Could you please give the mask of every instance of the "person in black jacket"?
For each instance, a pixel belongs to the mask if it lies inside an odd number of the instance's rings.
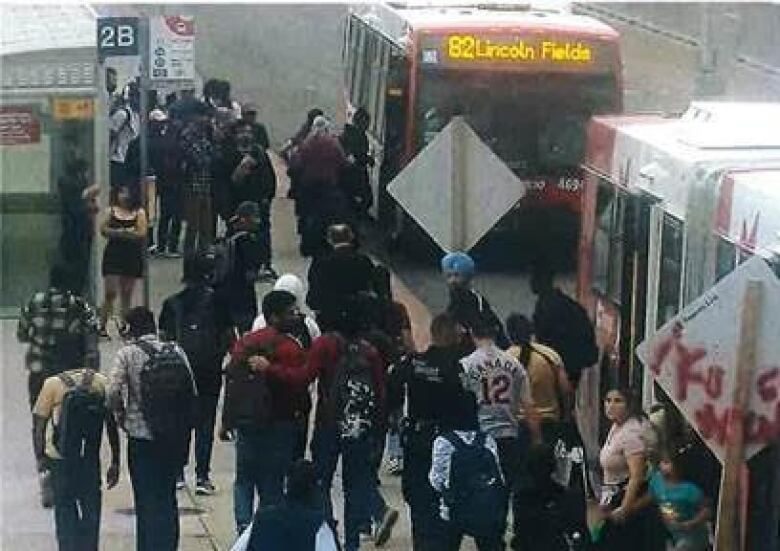
[[[257,139],[257,129],[252,123],[242,121],[235,126],[235,146],[230,164],[232,168],[230,194],[235,208],[242,203],[248,201],[256,203],[259,208],[258,236],[260,245],[261,278],[276,279],[277,275],[272,266],[271,259],[272,255],[271,238],[271,203],[276,194],[277,184],[276,175],[265,145]]]
[[[217,405],[222,383],[222,359],[227,350],[229,330],[229,320],[222,302],[217,300],[215,292],[206,282],[212,265],[203,254],[185,258],[183,269],[183,282],[186,288],[164,300],[159,319],[159,331],[162,339],[176,341],[186,353],[194,376],[198,393],[197,416],[195,428],[196,493],[200,495],[212,495],[217,491],[209,477],[211,456],[213,444]],[[178,483],[183,486],[184,478],[182,473]]]
[[[436,316],[431,322],[430,331],[433,343],[425,352],[412,355],[391,371],[388,380],[388,408],[395,409],[403,407],[404,399],[408,400],[408,418],[403,422],[402,439],[404,451],[404,469],[402,473],[402,491],[411,513],[413,547],[415,551],[434,549],[445,538],[446,528],[439,515],[439,500],[428,479],[432,458],[432,444],[437,433],[450,429],[452,423],[446,414],[458,403],[469,399],[461,383],[461,365],[462,351],[459,345],[458,322],[449,314],[443,313]]]
[[[469,354],[473,349],[470,333],[472,327],[480,320],[488,318],[495,329],[496,343],[500,348],[505,350],[509,345],[503,325],[486,299],[471,288],[476,266],[471,257],[466,253],[459,251],[454,251],[444,256],[441,261],[441,268],[449,290],[449,301],[447,310],[459,323],[463,331],[462,341]]]
[[[258,234],[258,229],[261,219],[258,205],[248,200],[238,206],[230,224],[225,242],[230,263],[226,270],[225,279],[216,283],[215,289],[221,300],[224,300],[229,313],[231,327],[240,335],[249,332],[258,313],[255,283],[259,278],[261,267],[262,246]]]
[[[373,291],[374,265],[370,258],[357,250],[354,245],[355,236],[350,226],[346,224],[337,224],[329,227],[327,234],[332,251],[314,258],[308,273],[309,290],[307,296],[307,303],[311,309],[317,313],[317,321],[323,331],[329,331],[338,326],[341,318],[360,308],[359,302]]]
[[[367,111],[361,107],[353,115],[352,123],[344,126],[342,134],[339,138],[350,165],[346,170],[342,182],[342,186],[348,199],[352,215],[357,220],[366,219],[373,202],[372,191],[369,182],[368,168],[374,166],[374,161],[369,152],[369,141],[366,133],[370,123],[370,117]]]

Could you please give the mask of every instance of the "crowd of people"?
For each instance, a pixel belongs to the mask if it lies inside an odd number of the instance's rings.
[[[574,396],[580,377],[598,358],[593,328],[583,308],[555,286],[552,272],[536,269],[530,284],[538,299],[533,314],[513,313],[504,323],[474,286],[476,263],[464,251],[445,254],[440,264],[449,299],[446,310],[432,316],[429,347],[418,351],[407,307],[393,295],[390,271],[360,250],[359,229],[372,202],[367,173],[373,163],[366,138],[369,116],[360,108],[339,136],[321,110],[312,110],[300,130],[284,147],[303,255],[312,257],[306,284],[294,274],[276,275],[271,263],[270,212],[277,188],[268,135],[253,106],[236,104],[225,81],[208,81],[202,99],[169,97],[164,106],[150,103],[150,156],[160,201],[156,244],[150,247],[149,218],[131,146],[139,124],[137,91],[128,86],[111,111],[112,141],[111,201],[98,226],[106,241],[102,262],[105,296],[98,315],[83,297],[84,275],[65,262],[52,268],[50,288],[35,294],[22,311],[17,338],[26,344],[34,448],[45,506],[53,506],[59,549],[85,551],[98,549],[102,481],[99,451],[105,428],[111,452],[105,487],[115,487],[120,475],[120,429],[126,434],[127,460],[136,513],[136,548],[140,551],[172,551],[180,545],[177,491],[185,487],[190,450],[194,446],[195,493],[208,497],[220,491],[210,476],[215,437],[235,445],[234,514],[237,550],[330,549],[358,550],[367,537],[379,548],[392,537],[401,506],[383,496],[379,474],[385,456],[391,473],[400,475],[414,550],[457,550],[468,535],[481,551],[504,549],[558,551],[582,549],[706,551],[709,508],[701,490],[683,478],[673,452],[660,445],[627,388],[608,392],[603,411],[612,425],[599,457],[603,484],[594,489],[574,418]],[[143,275],[145,253],[179,257],[181,221],[185,223],[182,289],[164,300],[159,315],[132,302],[135,284]],[[98,338],[105,337],[117,294],[121,305],[118,328],[123,342],[105,375],[99,372]],[[330,495],[340,459],[344,514],[336,515]],[[255,282],[273,279],[274,289],[258,298]],[[588,522],[587,499],[599,500],[595,521]]]

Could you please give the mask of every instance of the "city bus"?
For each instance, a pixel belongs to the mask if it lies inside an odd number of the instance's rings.
[[[376,162],[370,178],[377,204],[373,213],[388,232],[399,232],[397,221],[411,222],[397,213],[399,208],[385,190],[389,182],[457,115],[462,116],[485,144],[525,183],[528,193],[489,235],[510,233],[526,246],[511,251],[518,256],[536,243],[548,250],[557,248],[571,261],[575,257],[582,176],[580,166],[584,149],[585,122],[594,114],[619,113],[622,107],[622,81],[618,34],[605,24],[588,17],[518,5],[485,4],[438,6],[390,3],[353,6],[349,13],[344,35],[345,99],[348,112],[363,106],[371,116],[370,140]]]
[[[594,117],[588,125],[576,295],[592,316],[601,353],[599,365],[582,373],[577,402],[579,424],[589,455],[594,456],[609,425],[601,412],[605,391],[618,384],[631,386],[641,395],[645,409],[658,402],[670,406],[666,409],[676,425],[688,427],[668,397],[656,386],[633,352],[639,343],[653,334],[684,307],[752,255],[761,255],[778,270],[780,255],[780,135],[774,130],[780,122],[780,103],[760,109],[756,104],[709,105],[705,101],[694,105],[680,117],[657,115]],[[720,465],[688,428],[697,451],[702,483],[716,493]]]

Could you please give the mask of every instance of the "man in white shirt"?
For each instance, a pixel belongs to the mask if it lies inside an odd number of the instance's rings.
[[[128,152],[132,143],[140,137],[141,123],[139,113],[139,93],[137,87],[131,83],[126,86],[123,94],[123,98],[109,116],[109,149],[110,171],[110,183],[112,187],[126,183],[136,184],[140,175],[137,171],[140,167],[133,166],[141,159],[128,158]]]
[[[530,442],[536,444],[541,442],[539,422],[533,407],[528,377],[524,368],[516,359],[496,346],[496,327],[490,318],[481,317],[472,325],[471,332],[476,350],[468,356],[462,359],[464,387],[476,395],[480,429],[496,439],[501,468],[511,494],[513,511],[520,509],[518,495],[522,485],[527,482],[525,463]],[[522,516],[513,512],[515,521],[512,548],[518,548],[521,528],[516,521]],[[518,416],[520,411],[531,412],[520,423]]]

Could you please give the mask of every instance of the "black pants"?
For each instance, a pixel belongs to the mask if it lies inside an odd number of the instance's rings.
[[[298,435],[295,443],[294,454],[294,459],[302,459],[305,457],[306,449],[308,444],[309,428],[309,412],[302,414],[302,418],[295,422],[298,426]]]
[[[271,202],[259,202],[260,212],[260,222],[258,234],[260,254],[260,264],[270,267],[272,260],[271,222]]]
[[[173,454],[168,447],[151,441],[128,438],[128,464],[133,490],[136,513],[136,551],[174,551],[178,548],[179,536],[179,523],[176,493],[176,476],[181,467],[177,452]]]
[[[160,217],[158,227],[158,237],[157,242],[158,246],[161,251],[167,247],[168,251],[173,252],[177,252],[179,247],[181,228],[181,216],[182,212],[181,197],[180,191],[178,187],[170,184],[164,183],[160,189]]]
[[[100,470],[99,463],[96,459],[87,463],[80,462],[76,465],[62,460],[51,460],[50,464],[54,497],[54,509],[56,532],[59,551],[98,551],[101,510]]]
[[[523,540],[521,531],[523,526],[523,497],[530,485],[528,478],[527,455],[525,447],[527,443],[519,438],[497,438],[499,461],[509,493],[513,520],[513,535],[511,545],[511,549],[515,550],[524,549],[522,544]]]
[[[446,523],[441,519],[439,511],[439,499],[438,495],[430,484],[428,477],[432,461],[432,444],[434,436],[433,430],[425,433],[410,430],[403,438],[404,448],[404,468],[402,472],[402,487],[404,498],[410,509],[413,547],[414,551],[433,551],[439,549],[448,536],[448,528]]]
[[[219,396],[219,390],[215,396],[213,393],[202,393],[198,396],[196,425],[194,429],[195,437],[195,456],[196,468],[195,466],[196,477],[198,481],[209,479],[211,457],[213,446],[217,407]],[[187,449],[190,449],[191,433],[187,440]]]

